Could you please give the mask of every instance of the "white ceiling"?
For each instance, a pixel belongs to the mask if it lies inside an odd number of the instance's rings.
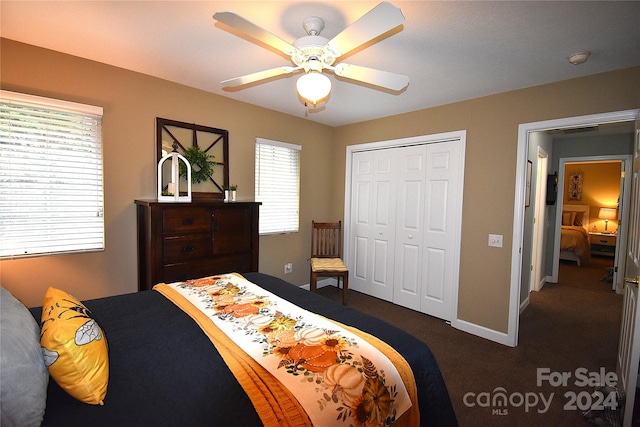
[[[305,35],[301,21],[308,16],[319,16],[325,20],[324,36],[330,39],[378,4],[374,1],[22,1],[1,0],[0,36],[63,52],[170,80],[235,99],[333,126],[348,124],[536,85],[640,65],[640,1],[391,1],[404,12],[405,24],[375,43],[342,59],[346,62],[410,76],[410,86],[398,94],[331,77],[333,88],[329,100],[317,110],[307,110],[295,93],[296,74],[232,90],[222,88],[219,81],[291,63],[282,54],[231,33],[211,18],[215,12],[232,11],[289,42]],[[566,60],[570,54],[586,50],[593,52],[586,63],[575,67]]]

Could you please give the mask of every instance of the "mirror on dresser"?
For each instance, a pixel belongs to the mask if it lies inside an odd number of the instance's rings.
[[[229,186],[229,135],[227,130],[162,118],[156,118],[156,164],[175,148],[177,152],[183,155],[190,149],[197,147],[199,152],[215,163],[212,168],[212,174],[201,180],[194,180],[201,169],[198,164],[191,164],[192,170],[192,188],[194,200],[223,199],[223,190]]]

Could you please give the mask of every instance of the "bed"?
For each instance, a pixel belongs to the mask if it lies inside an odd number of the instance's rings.
[[[52,380],[48,381],[47,398],[43,426],[139,426],[143,425],[170,426],[230,425],[253,426],[262,425],[249,399],[209,340],[191,318],[157,291],[152,290],[86,301],[84,303],[103,330],[108,342],[109,352],[109,384],[103,406],[85,404],[71,397]],[[245,278],[271,292],[313,312],[377,336],[395,349],[407,360],[413,372],[417,387],[421,425],[438,426],[456,426],[457,422],[446,387],[434,356],[426,345],[414,337],[378,319],[299,288],[275,277],[259,273],[245,273]],[[42,308],[31,308],[30,313],[35,319],[40,320]]]
[[[580,267],[582,263],[590,258],[589,222],[590,205],[568,204],[563,205],[561,228],[560,249],[560,259],[564,260],[573,261]]]

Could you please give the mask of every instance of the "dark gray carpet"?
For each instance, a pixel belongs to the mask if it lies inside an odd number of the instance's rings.
[[[576,384],[576,370],[583,367],[587,373],[599,372],[602,366],[605,372],[615,372],[615,368],[623,297],[612,292],[610,284],[600,280],[606,276],[606,268],[613,264],[610,258],[594,258],[580,268],[573,263],[561,263],[558,284],[545,284],[541,292],[532,292],[529,305],[520,316],[519,347],[511,348],[456,330],[441,320],[350,290],[349,299],[350,306],[378,317],[412,334],[430,346],[439,363],[461,426],[587,426],[580,409],[564,408],[571,403],[571,393],[581,397],[583,406],[595,388]],[[551,386],[548,381],[541,386],[537,385],[537,368],[548,368],[550,372],[566,372],[571,375],[566,386]],[[506,406],[486,404],[484,398],[492,398],[499,392],[501,387],[511,400]],[[317,290],[320,294],[340,302],[341,293],[331,286]],[[551,402],[546,410],[540,397]],[[521,402],[521,397],[531,403],[528,409]],[[473,407],[465,403],[465,394],[469,403],[474,403]],[[539,399],[535,406],[534,395]]]

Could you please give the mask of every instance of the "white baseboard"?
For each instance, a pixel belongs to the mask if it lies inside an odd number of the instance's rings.
[[[504,345],[511,346],[508,342],[508,337],[506,333],[503,333],[468,322],[459,319],[454,321],[450,324],[455,328],[469,333]],[[337,286],[337,280],[334,278],[325,278],[317,282],[317,288],[321,288],[327,286]],[[306,284],[299,287],[303,289],[309,290],[310,284]],[[528,298],[526,302],[528,305]],[[524,307],[520,308],[524,310]]]
[[[539,292],[540,291],[541,291],[546,283],[546,277],[542,278],[537,287]]]
[[[317,289],[327,286],[332,286],[336,287],[337,285],[337,279],[333,278],[325,278],[317,281]],[[306,284],[299,287],[306,290],[310,290],[310,284]]]
[[[528,295],[526,299],[520,304],[520,308],[519,311],[521,315],[523,311],[524,311],[529,304],[530,302],[530,296]]]
[[[508,334],[500,332],[465,321],[457,319],[452,322],[452,326],[455,328],[486,339],[511,347],[514,347],[509,342],[508,338]]]

